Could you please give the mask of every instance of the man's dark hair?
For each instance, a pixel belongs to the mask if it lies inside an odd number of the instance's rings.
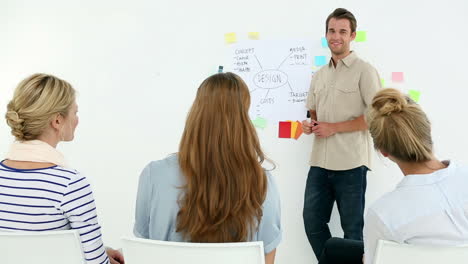
[[[352,13],[346,9],[344,8],[337,8],[329,15],[326,21],[326,32],[328,32],[328,24],[331,18],[340,19],[346,19],[350,22],[351,32],[352,33],[356,31],[357,23],[356,19]]]

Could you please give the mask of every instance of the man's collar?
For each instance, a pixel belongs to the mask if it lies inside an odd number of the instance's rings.
[[[350,67],[356,60],[358,58],[355,51],[351,51],[349,55],[342,59],[341,60],[346,67]],[[333,67],[333,62],[332,58],[330,58],[329,65],[329,67]]]
[[[356,62],[357,57],[356,53],[353,51],[351,51],[351,53],[349,55],[342,59],[343,63],[348,67],[350,67],[354,62],[355,60]]]

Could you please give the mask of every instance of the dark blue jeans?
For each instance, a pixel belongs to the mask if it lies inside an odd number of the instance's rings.
[[[306,186],[304,204],[303,216],[306,234],[315,254],[318,260],[322,252],[326,241],[332,237],[328,226],[335,200],[340,216],[341,226],[344,232],[344,238],[358,240],[362,240],[362,232],[364,221],[363,217],[365,204],[365,199],[367,167],[363,166],[351,170],[337,171],[329,170],[318,167],[311,167],[309,171]]]

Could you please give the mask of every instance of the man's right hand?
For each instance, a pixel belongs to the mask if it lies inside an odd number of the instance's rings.
[[[303,120],[302,123],[302,129],[304,133],[305,134],[310,135],[312,132],[312,127],[314,126],[315,122],[316,121],[308,122],[307,120]]]

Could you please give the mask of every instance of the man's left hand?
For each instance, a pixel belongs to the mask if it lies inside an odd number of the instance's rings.
[[[313,128],[312,126],[312,131],[315,135],[316,136],[320,138],[326,138],[331,136],[335,134],[336,132],[335,127],[333,123],[321,122],[317,122],[315,126]]]

